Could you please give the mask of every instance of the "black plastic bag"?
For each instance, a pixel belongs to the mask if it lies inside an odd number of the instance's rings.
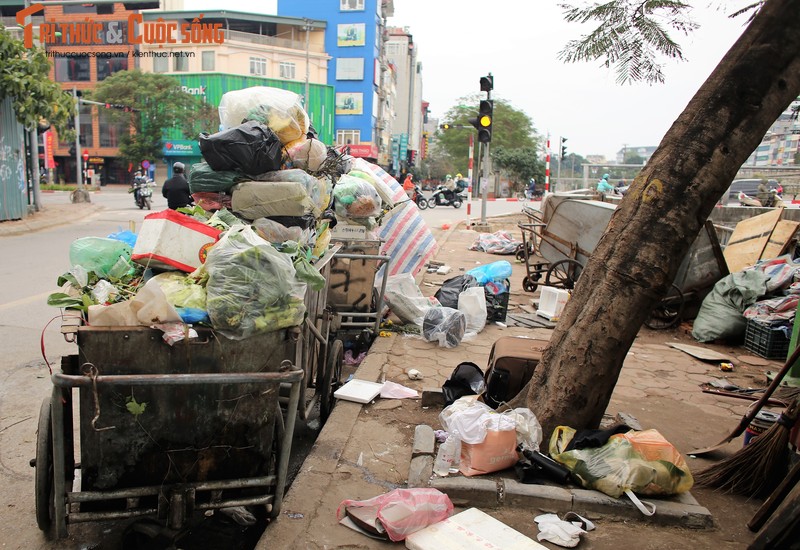
[[[468,395],[474,395],[482,393],[485,388],[484,374],[480,368],[474,362],[461,362],[454,370],[449,379],[445,381],[442,387],[443,394],[447,407],[461,397]]]
[[[248,121],[238,126],[210,135],[201,132],[199,139],[199,147],[204,158],[210,167],[215,171],[226,170],[238,170],[246,174],[255,175],[280,169],[282,162],[282,143],[270,128],[256,121]]]
[[[522,450],[523,457],[515,466],[516,475],[520,482],[526,484],[538,484],[545,480],[550,480],[562,485],[564,485],[570,480],[570,470],[564,466],[538,451],[527,449]]]
[[[435,294],[435,298],[439,301],[442,306],[458,309],[458,300],[460,293],[467,289],[478,285],[476,279],[470,275],[463,274],[444,281],[440,289]]]

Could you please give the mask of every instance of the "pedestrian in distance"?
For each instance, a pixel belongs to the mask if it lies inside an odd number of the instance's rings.
[[[193,202],[190,192],[188,182],[184,175],[185,167],[180,161],[173,164],[173,177],[167,180],[164,184],[162,190],[163,197],[167,199],[168,207],[174,210],[182,207],[191,206]]]

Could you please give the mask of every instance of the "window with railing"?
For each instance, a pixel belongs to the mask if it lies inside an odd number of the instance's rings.
[[[360,142],[360,130],[337,130],[336,139],[336,145],[339,146],[359,144]]]
[[[255,57],[250,57],[249,61],[250,63],[250,74],[256,76],[267,76],[267,61],[265,58]]]
[[[293,80],[295,79],[295,63],[291,62],[279,62],[279,78]]]

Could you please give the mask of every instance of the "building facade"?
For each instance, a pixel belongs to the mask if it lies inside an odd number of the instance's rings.
[[[418,59],[418,51],[408,27],[401,28],[391,27],[387,29],[386,55],[392,65],[396,68],[397,82],[396,116],[392,124],[392,157],[391,161],[392,171],[396,173],[404,173],[420,159],[423,146],[422,64]]]
[[[746,162],[744,166],[782,166],[787,165],[800,166],[800,119],[795,115],[800,108],[800,97],[786,109],[768,131],[757,148]]]
[[[393,0],[290,0],[278,0],[278,15],[289,17],[310,17],[328,22],[325,37],[325,51],[332,56],[328,73],[328,84],[335,88],[336,100],[334,122],[336,130],[336,145],[349,147],[351,154],[375,161],[386,157],[389,144],[383,142],[391,109],[387,92],[381,85],[386,82],[385,73],[389,68],[383,57],[385,19],[393,14]]]

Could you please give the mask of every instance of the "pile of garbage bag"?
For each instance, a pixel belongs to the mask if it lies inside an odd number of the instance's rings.
[[[219,107],[221,130],[213,134],[200,134],[199,141],[204,160],[189,169],[189,184],[196,206],[148,214],[138,234],[120,231],[107,237],[84,237],[71,244],[70,269],[57,280],[62,289],[47,299],[54,306],[78,311],[94,325],[157,325],[165,323],[206,323],[229,338],[237,339],[301,324],[306,314],[304,300],[307,285],[316,290],[324,288],[325,280],[312,264],[327,251],[332,228],[339,220],[377,228],[384,207],[391,204],[390,192],[371,174],[371,167],[355,172],[353,159],[318,141],[298,94],[276,88],[254,87],[225,93]]]

